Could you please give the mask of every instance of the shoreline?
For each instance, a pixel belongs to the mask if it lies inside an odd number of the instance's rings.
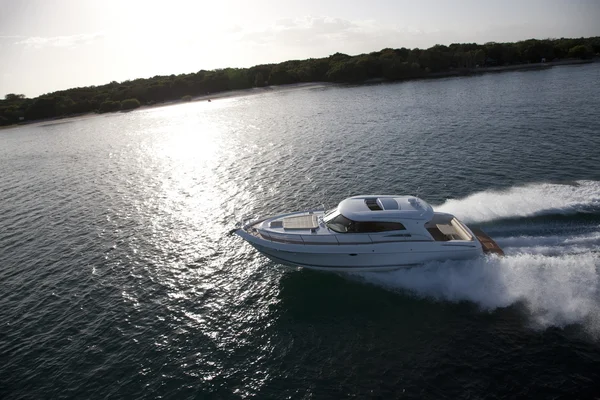
[[[520,64],[488,67],[465,68],[439,72],[426,75],[425,78],[432,78],[458,76],[468,76],[489,73],[494,73],[527,70],[538,70],[551,68],[557,66],[588,64],[599,62],[600,59],[589,59],[585,60],[579,59],[565,59],[567,60],[562,60],[539,63]]]
[[[466,77],[491,73],[540,70],[560,66],[589,64],[600,62],[600,58],[583,60],[579,59],[572,59],[553,61],[548,62],[487,67],[464,68],[425,74],[421,76],[398,80],[390,80],[383,78],[370,79],[360,82],[351,83],[313,82],[286,84],[225,91],[192,97],[189,101],[179,100],[167,101],[150,105],[144,105],[132,110],[101,113],[93,112],[22,122],[10,125],[0,126],[0,130],[13,128],[26,125],[57,122],[72,119],[131,112],[137,110],[148,109],[202,101],[209,101],[234,97],[240,97],[271,92],[277,92],[324,87],[348,84],[353,85],[364,85],[386,83],[404,82],[425,79],[436,79],[454,77]]]
[[[173,100],[147,105],[143,105],[131,110],[121,110],[110,112],[101,113],[95,112],[90,112],[78,114],[74,114],[51,118],[27,121],[17,123],[10,125],[0,126],[0,132],[4,129],[8,129],[36,124],[55,124],[71,122],[67,120],[73,120],[103,116],[115,115],[115,114],[135,112],[137,110],[144,110],[190,103],[230,98],[235,97],[241,97],[274,92],[281,92],[305,89],[311,89],[323,87],[330,87],[338,84],[330,82],[308,82],[306,83],[298,83],[268,86],[217,92],[213,94],[209,94],[192,97],[192,99],[187,101],[181,100]]]

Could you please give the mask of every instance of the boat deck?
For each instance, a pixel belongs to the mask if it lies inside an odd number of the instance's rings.
[[[495,254],[501,256],[505,255],[503,251],[495,241],[479,228],[470,228],[480,242],[481,242],[484,253],[489,254]]]

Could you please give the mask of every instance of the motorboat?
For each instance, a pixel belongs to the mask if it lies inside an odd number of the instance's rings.
[[[386,271],[411,267],[433,261],[471,259],[490,253],[502,255],[502,250],[489,236],[479,229],[471,229],[451,214],[434,211],[431,205],[418,197],[389,195],[359,195],[342,200],[337,207],[328,211],[315,209],[295,212],[254,220],[244,218],[232,232],[238,235],[270,259],[281,265],[339,272],[366,271]]]

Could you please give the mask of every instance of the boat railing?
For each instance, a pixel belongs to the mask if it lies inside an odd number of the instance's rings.
[[[236,229],[237,228],[247,229],[249,226],[254,225],[261,222],[265,220],[267,218],[263,218],[257,219],[255,216],[251,215],[242,215],[239,220],[235,225]]]
[[[278,235],[274,235],[267,232],[266,231],[256,230],[257,234],[264,239],[274,242],[292,244],[315,245],[339,245],[341,244],[335,236],[330,236],[336,241],[315,241],[313,236],[312,238],[308,235],[293,235],[288,236]],[[367,244],[372,242],[364,242]]]
[[[396,242],[419,241],[429,241],[431,240],[416,239],[410,234],[405,234],[405,236],[397,236],[393,241],[388,238],[383,240],[377,237],[373,237],[367,234],[351,242],[344,241],[340,241],[336,235],[327,236],[311,235],[294,235],[274,234],[258,229],[253,229],[248,233],[268,241],[289,244],[316,245],[358,245]],[[323,239],[326,237],[331,239],[329,240],[319,240],[316,238]]]
[[[296,240],[292,239],[289,237],[284,237],[276,235],[272,235],[265,231],[256,230],[259,235],[265,239],[274,242],[276,242],[294,244],[303,244],[303,245],[307,244],[302,237],[302,235],[295,235],[292,237],[296,238],[298,238],[301,240]]]
[[[306,208],[303,210],[302,211],[311,213],[312,212],[324,212],[326,209],[324,203],[322,203],[315,205],[316,206]]]
[[[235,223],[236,228],[243,228],[249,225],[253,225],[257,223],[265,220],[266,218],[259,219],[254,215],[242,214],[239,220]],[[311,213],[316,212],[322,212],[326,211],[325,205],[323,202],[312,207],[307,207],[301,211]]]

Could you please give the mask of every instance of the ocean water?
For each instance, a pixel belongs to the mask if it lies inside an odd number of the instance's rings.
[[[72,398],[265,399],[414,398],[594,398],[600,396],[600,94],[600,63],[533,71],[360,86],[322,86],[257,91],[253,94],[107,115],[39,123],[0,131],[0,399]],[[333,274],[284,268],[264,258],[240,239],[226,234],[242,215],[268,215],[323,204],[330,207],[349,196],[362,193],[413,194],[487,231],[508,255],[461,262],[442,262],[387,273]]]

